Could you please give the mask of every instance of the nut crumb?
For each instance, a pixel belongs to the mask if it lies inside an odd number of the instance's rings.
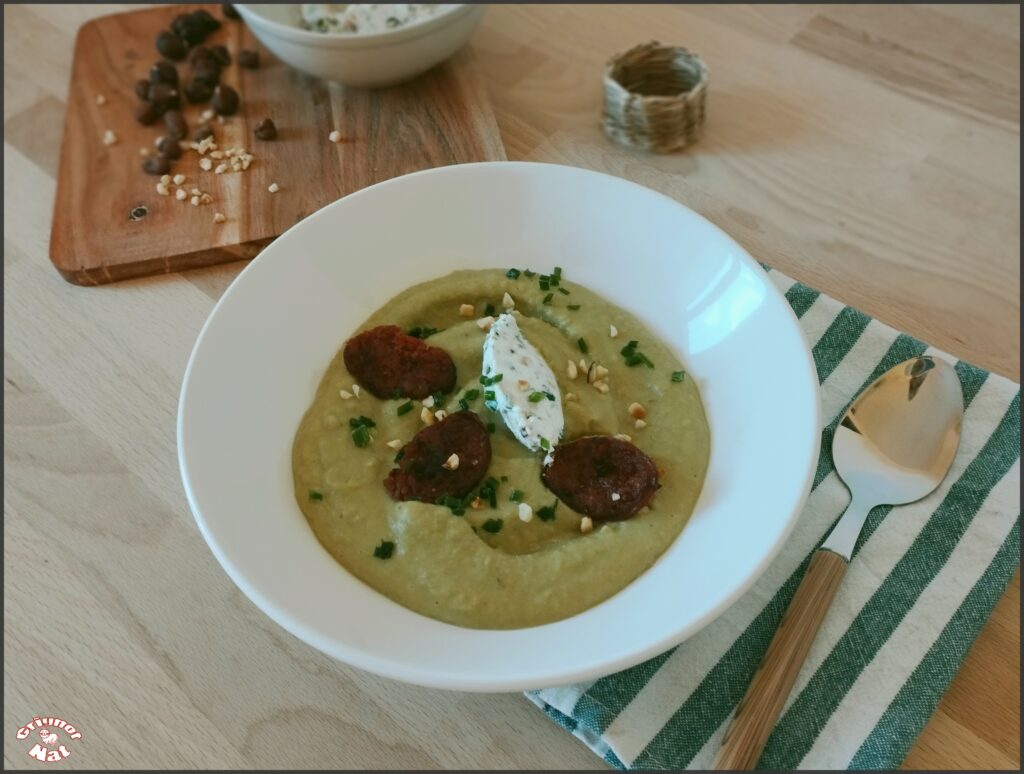
[[[225,157],[223,152],[219,150],[214,150],[209,153],[210,158],[217,160],[221,160]]]
[[[280,189],[279,185],[275,182],[272,182],[268,188],[269,193],[275,193],[279,191]]]
[[[352,391],[354,395],[358,398],[361,393],[361,388],[359,384],[353,383],[352,387]]]
[[[103,139],[103,143],[107,146],[111,146],[117,143],[118,139],[112,130],[108,129],[104,131]]]
[[[611,338],[616,338],[618,334],[618,329],[613,324],[609,324],[609,334]]]
[[[459,458],[457,454],[453,453],[447,459],[443,464],[442,467],[449,471],[453,471],[458,469],[459,465]]]
[[[579,366],[580,370],[584,371],[588,371],[588,366],[585,360],[586,359],[581,358],[579,361]]]
[[[531,521],[533,517],[533,509],[528,503],[520,503],[518,507],[518,516],[520,520],[527,523]]]
[[[529,388],[529,381],[524,379],[518,379],[517,382],[517,386],[520,391],[527,391]]]
[[[190,195],[195,196],[200,196],[202,193],[202,191],[196,187],[194,187],[189,191]]]
[[[512,310],[515,306],[515,301],[508,292],[505,292],[502,299],[502,305],[504,309],[508,310]]]
[[[166,185],[171,183],[172,181],[171,176],[167,174],[163,174],[160,179],[160,182]]]
[[[434,415],[436,420],[440,421],[446,418],[448,414],[445,410],[441,409],[441,410],[436,411]]]
[[[106,104],[107,101],[105,96],[101,92],[95,96],[95,101],[98,106],[102,106]]]
[[[395,439],[386,443],[386,446],[396,451],[401,448],[405,444],[399,439]]]
[[[213,163],[210,158],[205,157],[200,159],[199,164],[200,168],[207,172],[212,169]]]
[[[475,510],[481,510],[484,506],[484,501],[479,497],[475,497],[470,503],[470,507]]]
[[[339,130],[334,130],[329,133],[328,138],[331,143],[336,143],[340,142],[342,136]]]
[[[147,147],[140,147],[139,151],[139,155],[143,157],[149,157],[151,154],[151,150]]]
[[[433,413],[427,407],[423,407],[421,411],[420,417],[422,422],[428,426],[434,424],[436,420]]]
[[[170,192],[168,187],[165,183],[161,182],[156,184],[156,190],[159,195],[165,196],[169,196]]]
[[[182,174],[177,174],[173,176],[173,180],[174,184],[179,186],[183,184],[186,180],[186,176]]]
[[[340,397],[344,400],[349,400],[353,398],[352,393],[342,388],[339,392]]]
[[[461,317],[470,318],[474,317],[475,313],[475,308],[473,304],[462,303],[459,308],[459,313]]]
[[[567,375],[570,380],[576,379],[578,375],[578,370],[576,365],[573,361],[569,360],[567,366]]]
[[[611,499],[613,502],[617,502],[621,499],[621,495],[617,492],[613,492],[612,494],[611,492]]]
[[[200,117],[202,122],[207,122],[213,119],[216,114],[213,109],[206,109],[201,113]]]
[[[475,324],[483,331],[488,331],[494,323],[494,317],[489,316],[478,319]]]
[[[609,386],[606,382],[602,381],[598,381],[593,384],[593,387],[603,394],[607,394],[610,390]]]
[[[213,215],[213,222],[217,224],[223,223],[227,220],[223,213],[218,212]]]
[[[193,195],[190,200],[191,205],[194,206],[199,206],[200,204],[200,196],[194,195]]]
[[[616,439],[631,442],[632,440],[631,436],[624,434],[619,433],[612,436]]]
[[[597,365],[595,371],[595,379],[603,379],[609,375],[609,372],[607,368],[601,365]]]
[[[571,402],[577,400],[577,395],[573,392],[567,392],[564,397],[565,402]]]
[[[213,196],[205,192],[200,195],[200,203],[206,205],[204,204],[209,204],[213,202]]]
[[[642,419],[636,419],[634,425],[636,429],[644,429],[647,425],[646,421]]]
[[[582,534],[586,534],[590,533],[593,529],[593,521],[589,516],[585,516],[581,518],[580,527],[580,531]]]
[[[647,416],[646,408],[637,402],[634,402],[629,405],[627,410],[630,416],[635,419],[643,419]]]
[[[215,168],[214,173],[220,175],[227,171],[228,167],[227,163],[221,163]]]
[[[178,188],[175,193],[175,198],[180,201],[184,201],[187,197],[187,193],[184,189]]]
[[[421,405],[427,408],[433,408],[435,401],[433,395],[429,395],[421,401]]]

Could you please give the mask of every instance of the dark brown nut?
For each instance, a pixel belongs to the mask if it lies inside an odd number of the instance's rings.
[[[140,79],[134,83],[134,94],[141,100],[148,100],[148,96],[150,84],[148,80]]]
[[[177,69],[173,63],[167,60],[163,60],[153,64],[150,71],[149,80],[155,83],[165,83],[173,87],[178,86],[178,73]]]
[[[229,50],[223,45],[215,45],[210,50],[210,54],[222,67],[226,67],[230,65],[232,60]]]
[[[198,126],[193,135],[193,142],[200,142],[208,137],[214,136],[214,130],[208,125],[205,124]]]
[[[157,35],[156,42],[156,47],[160,54],[174,61],[180,61],[185,58],[187,51],[187,44],[180,36],[168,30],[164,30]]]
[[[239,13],[232,4],[224,3],[222,6],[223,15],[228,19],[233,20],[238,20],[241,18]]]
[[[391,470],[383,485],[393,499],[400,501],[415,500],[432,503],[445,496],[463,497],[470,493],[486,475],[492,456],[490,436],[479,417],[471,411],[459,411],[419,431],[404,447],[397,467]],[[453,454],[458,460],[455,466],[448,463]]]
[[[276,126],[270,118],[265,118],[257,125],[254,131],[256,138],[263,140],[274,140],[277,136],[277,131]]]
[[[162,156],[152,156],[145,159],[142,163],[142,168],[147,174],[154,175],[162,175],[168,173],[171,167],[170,161],[166,158]]]
[[[200,81],[206,83],[212,87],[217,86],[220,80],[221,66],[216,60],[210,56],[197,61],[193,69],[193,80]]]
[[[182,153],[180,142],[169,137],[161,137],[158,141],[156,146],[158,152],[161,157],[171,160],[175,160],[181,157]]]
[[[543,469],[541,476],[543,483],[571,509],[597,520],[618,520],[630,518],[651,501],[660,485],[657,465],[651,458],[630,442],[610,436],[585,436],[570,442],[559,444],[553,450],[550,464]]]
[[[168,110],[164,116],[167,137],[177,141],[183,139],[187,134],[187,125],[183,116],[180,110]]]
[[[450,355],[443,349],[428,345],[425,341],[407,334],[399,326],[385,325],[363,331],[349,340],[344,347],[343,355],[345,366],[357,382],[379,399],[387,399],[396,396],[421,400],[438,391],[448,393],[454,389],[457,377],[456,367]]]
[[[154,103],[161,112],[171,109],[175,109],[180,107],[180,97],[177,90],[169,85],[164,83],[151,83],[149,89],[148,98],[150,102]]]
[[[171,30],[186,42],[190,47],[200,43],[204,40],[208,33],[203,22],[195,17],[194,14],[180,14],[173,19],[171,23]]]
[[[221,22],[204,9],[199,9],[191,14],[193,21],[201,27],[207,35],[213,33],[221,27]]]
[[[239,97],[238,92],[231,87],[223,84],[218,86],[214,91],[211,103],[212,108],[220,115],[227,116],[234,114],[237,110],[239,105]]]
[[[185,96],[190,103],[195,104],[207,102],[212,96],[214,87],[204,81],[194,80],[185,86]]]
[[[151,125],[157,121],[162,112],[151,102],[147,101],[143,101],[135,108],[134,115],[135,119],[141,124],[145,126]]]
[[[259,55],[257,51],[244,49],[239,51],[238,56],[238,63],[240,67],[251,69],[255,69],[259,67]]]
[[[190,49],[188,55],[188,62],[190,66],[194,67],[198,61],[209,57],[210,53],[208,48],[202,45],[197,45]]]

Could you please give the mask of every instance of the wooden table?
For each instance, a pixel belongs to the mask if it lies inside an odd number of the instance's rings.
[[[242,264],[95,289],[68,286],[48,264],[47,244],[73,37],[79,24],[114,6],[4,6],[5,247],[5,765],[26,767],[25,748],[13,732],[36,713],[55,713],[80,724],[87,737],[63,767],[445,767],[594,768],[600,761],[518,695],[465,695],[408,687],[347,668],[286,634],[243,596],[225,575],[196,530],[179,483],[175,444],[175,411],[184,365],[202,321]],[[631,7],[492,7],[475,38],[510,159],[553,161],[608,171],[667,192],[729,231],[759,259],[945,350],[1019,381],[1019,11],[1015,6]],[[905,765],[916,768],[1019,768],[1019,580],[1015,579]],[[712,72],[707,133],[691,153],[655,158],[611,145],[598,129],[601,65],[611,53],[654,38],[684,44],[704,55]]]

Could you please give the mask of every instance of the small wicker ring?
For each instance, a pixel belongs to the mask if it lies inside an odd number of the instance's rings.
[[[681,47],[664,46],[655,41],[637,46],[612,58],[605,69],[603,130],[612,140],[627,146],[662,153],[680,150],[698,140],[704,124],[708,69],[700,57]]]

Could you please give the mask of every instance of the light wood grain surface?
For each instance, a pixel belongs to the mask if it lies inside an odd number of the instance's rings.
[[[7,768],[33,765],[13,732],[37,713],[57,714],[79,724],[85,736],[62,767],[488,767],[595,768],[600,761],[518,695],[479,696],[418,689],[376,678],[336,663],[282,631],[235,589],[201,539],[183,497],[176,460],[174,418],[184,366],[199,327],[242,263],[101,288],[75,288],[57,276],[46,255],[74,32],[81,23],[120,6],[4,7],[5,415],[4,754]],[[804,6],[495,6],[474,38],[509,158],[560,162],[607,171],[665,191],[725,228],[762,261],[956,355],[1019,381],[1019,10],[1014,6]],[[1019,579],[1014,580],[907,762],[909,768],[1019,768]],[[711,74],[706,135],[689,153],[657,158],[612,146],[599,131],[601,65],[612,53],[653,38],[689,46],[707,60]]]

